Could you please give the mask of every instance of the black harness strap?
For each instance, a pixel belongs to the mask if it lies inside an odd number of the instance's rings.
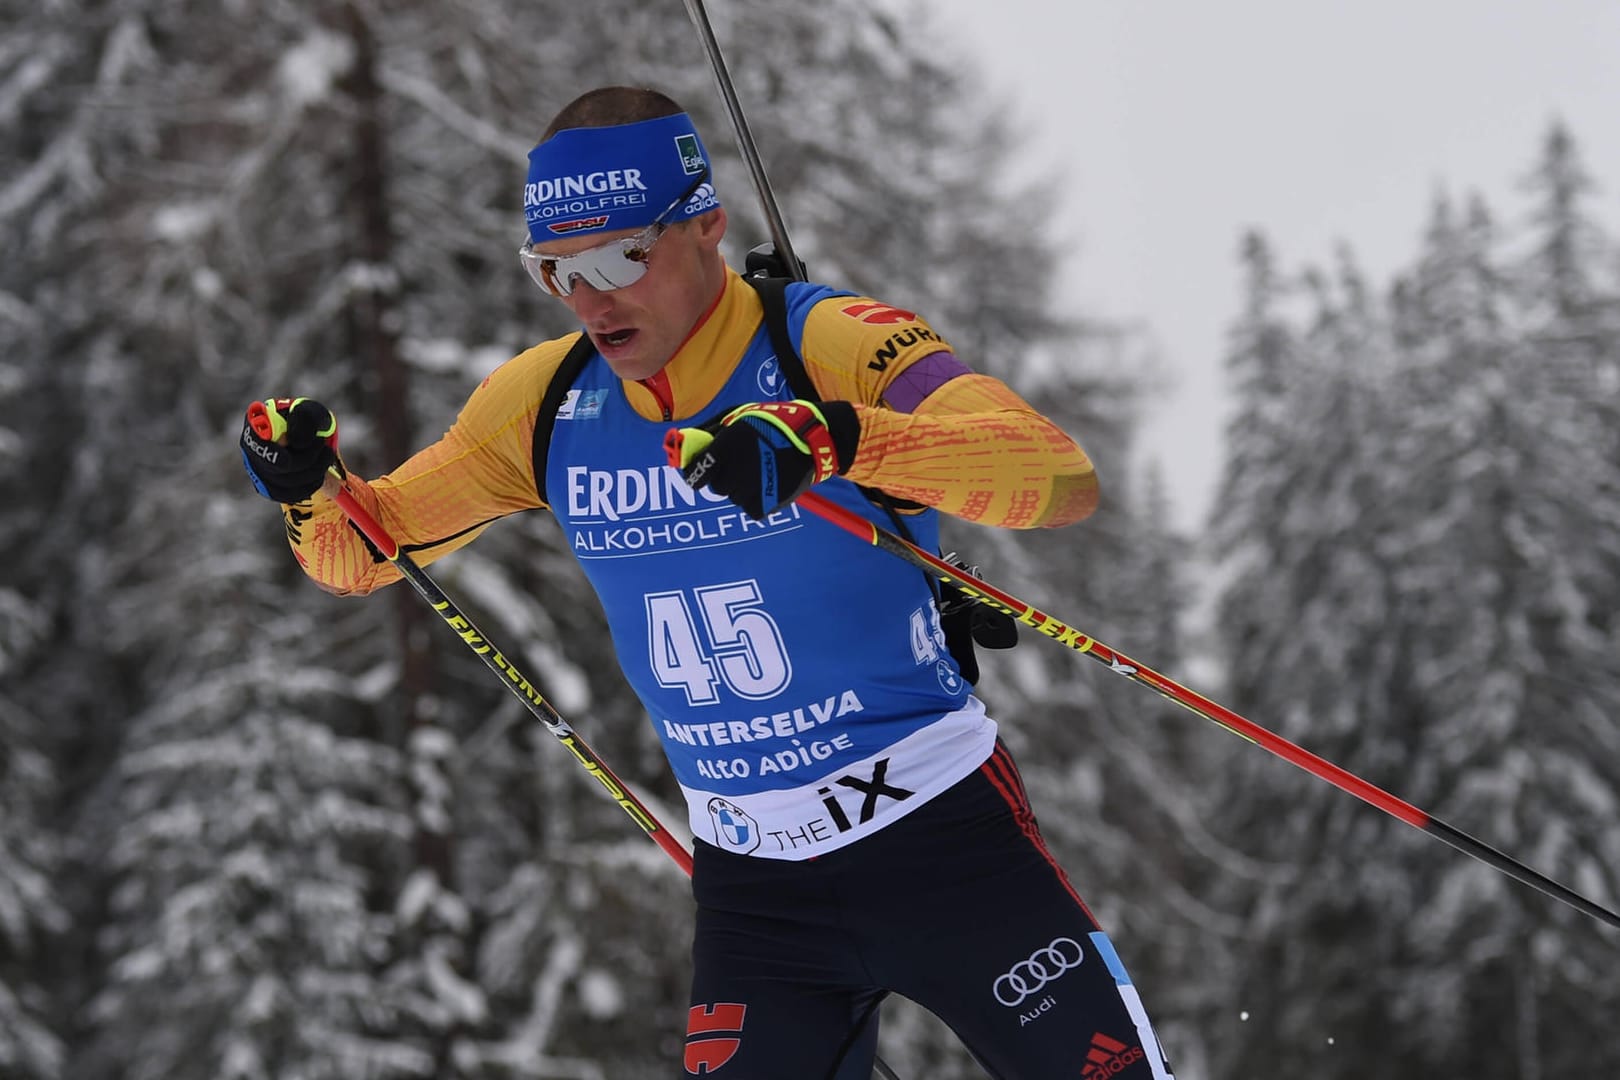
[[[548,386],[537,414],[531,453],[534,470],[534,480],[540,499],[547,503],[546,484],[546,471],[551,439],[560,407],[569,389],[596,351],[587,333],[580,332],[578,338],[556,370]]]
[[[924,574],[939,611],[948,649],[955,658],[965,680],[976,686],[981,674],[974,649],[976,628],[990,647],[1006,648],[1016,639],[1016,627],[1009,619],[968,600],[955,585],[947,585],[931,574]],[[795,397],[813,402],[821,400],[789,333],[785,293],[788,279],[758,271],[743,278],[758,292],[765,312],[765,322],[776,357]],[[864,497],[884,510],[898,534],[911,544],[916,541],[900,509],[921,509],[923,504],[899,500],[880,489],[861,486]]]
[[[822,400],[794,344],[789,330],[785,293],[789,279],[750,273],[743,278],[759,294],[765,314],[764,322],[775,353],[790,388],[796,398],[814,402]],[[862,492],[869,500],[885,509],[901,535],[910,542],[913,538],[899,514],[899,509],[920,510],[923,504],[896,499],[877,488],[861,487]]]
[[[758,294],[764,310],[764,323],[775,354],[790,388],[796,398],[819,403],[821,398],[794,344],[789,330],[785,292],[789,279],[749,273],[744,279]]]

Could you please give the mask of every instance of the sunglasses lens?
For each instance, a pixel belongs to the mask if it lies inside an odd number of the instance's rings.
[[[650,229],[634,236],[613,241],[568,256],[546,256],[535,251],[527,243],[519,252],[521,262],[533,280],[552,296],[565,297],[573,292],[576,279],[602,291],[609,291],[633,284],[646,273],[649,250],[660,232]]]

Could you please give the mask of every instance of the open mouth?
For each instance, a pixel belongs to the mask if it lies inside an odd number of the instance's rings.
[[[598,341],[609,346],[617,347],[627,343],[637,332],[633,329],[624,329],[598,335]]]

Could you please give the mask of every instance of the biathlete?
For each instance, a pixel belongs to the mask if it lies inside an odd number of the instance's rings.
[[[738,1080],[813,1080],[871,1074],[877,1001],[890,992],[910,997],[944,1019],[991,1076],[1008,1080],[1166,1080],[1172,1075],[1125,967],[1042,839],[1017,769],[947,642],[936,586],[915,567],[849,537],[793,503],[812,484],[821,496],[937,551],[939,513],[1006,528],[1060,527],[1087,517],[1099,499],[1092,463],[1077,443],[998,380],[972,371],[925,321],[908,311],[822,285],[788,283],[774,329],[762,297],[719,253],[727,225],[701,138],[681,106],[656,91],[611,86],[586,93],[560,111],[529,158],[521,262],[540,287],[569,307],[581,332],[530,347],[485,378],[442,438],[378,479],[346,478],[352,495],[421,563],[469,544],[495,518],[545,506],[556,516],[605,610],[619,664],[647,711],[686,799],[695,845],[692,886],[697,908],[684,1073]],[[280,502],[297,561],[317,583],[336,594],[365,594],[398,578],[398,570],[372,552],[321,487],[337,457],[334,415],[312,399],[268,399],[241,432],[242,455],[260,492]]]

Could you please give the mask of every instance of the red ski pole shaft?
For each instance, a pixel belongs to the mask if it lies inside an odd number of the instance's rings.
[[[812,492],[799,496],[797,504],[869,543],[895,555],[958,587],[974,600],[1001,611],[1060,644],[1105,664],[1109,669],[1147,687],[1192,712],[1248,740],[1392,816],[1439,839],[1458,850],[1610,926],[1620,929],[1620,915],[1384,790],[1172,680],[1035,607],[979,579],[856,514]]]

